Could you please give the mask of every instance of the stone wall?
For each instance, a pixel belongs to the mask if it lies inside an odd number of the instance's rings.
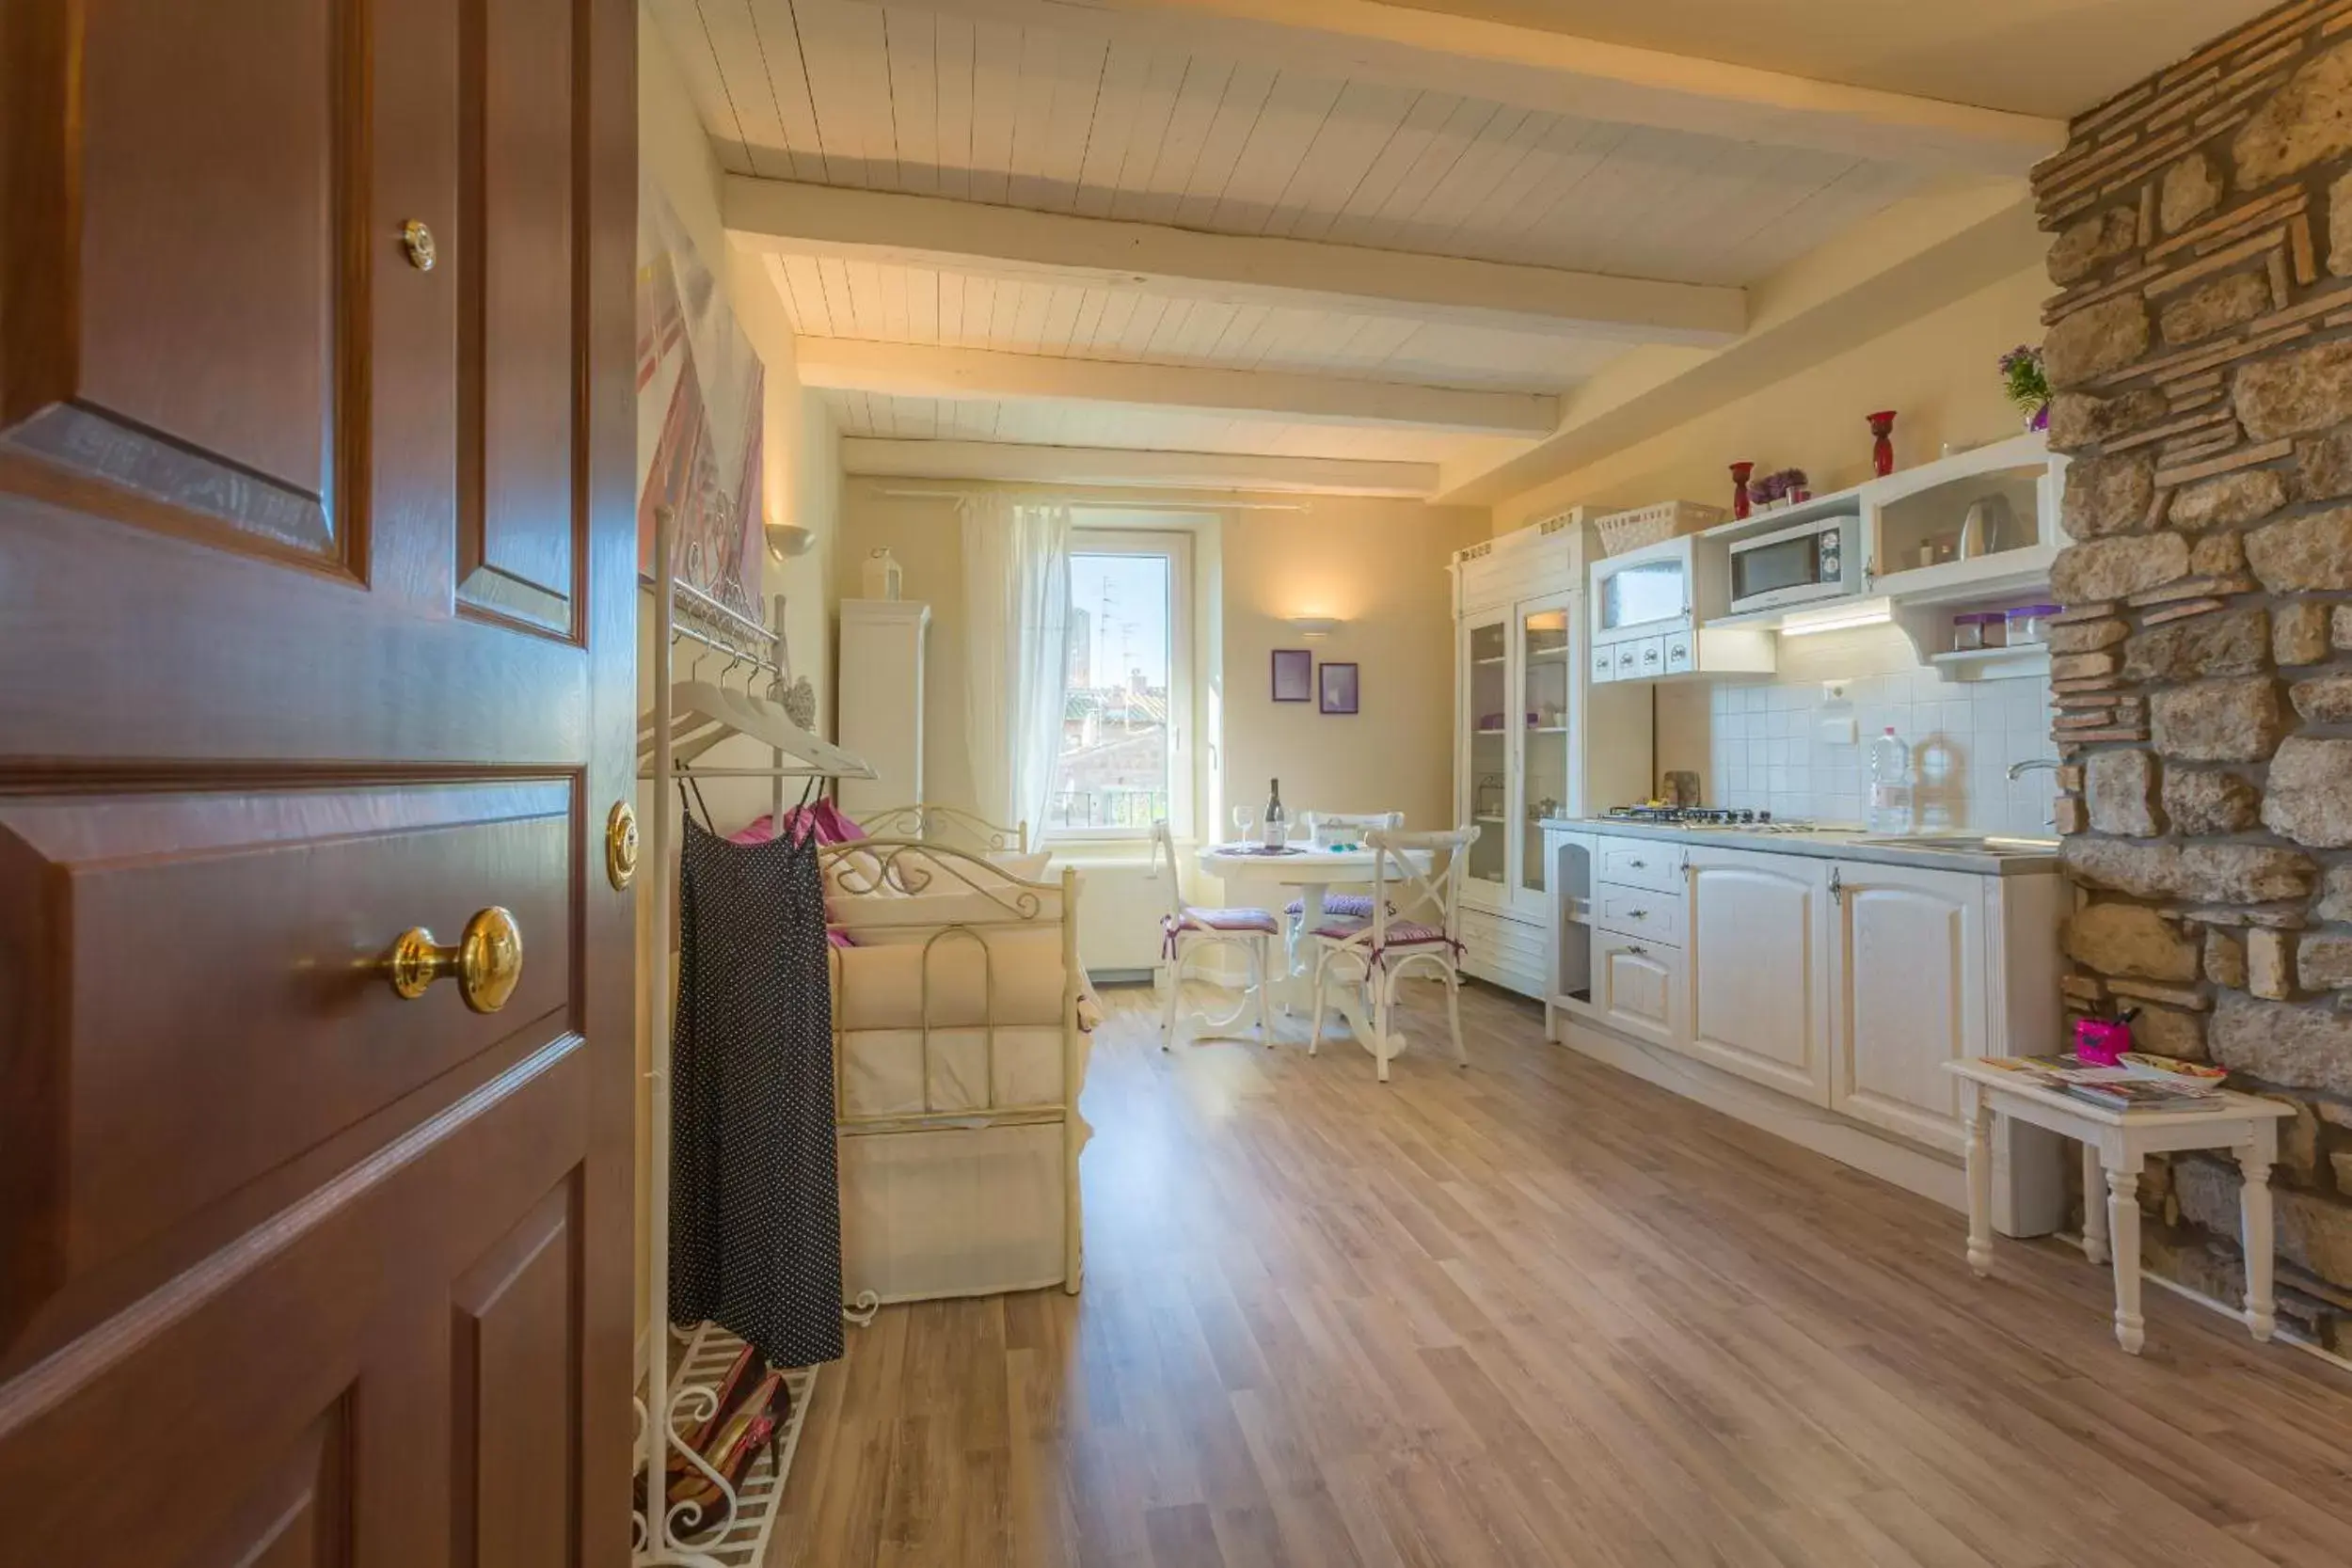
[[[2058,294],[2045,314],[2054,446],[2073,455],[2054,596],[2061,601],[2052,670],[2066,861],[2086,899],[2067,929],[2069,1006],[2137,1006],[2142,1047],[2227,1065],[2238,1085],[2291,1100],[2277,1174],[2281,1312],[2324,1344],[2352,1343],[2352,0],[2295,0],[2078,119],[2069,147],[2037,170],[2035,184]],[[2235,1171],[2193,1155],[2147,1172],[2151,1265],[2228,1300],[2240,1291]]]

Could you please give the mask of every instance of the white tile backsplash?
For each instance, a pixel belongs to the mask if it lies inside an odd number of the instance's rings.
[[[1781,671],[1773,682],[1661,688],[1660,751],[1664,766],[1701,768],[1710,804],[1769,810],[1776,816],[1858,824],[1865,815],[1867,744],[1890,726],[1910,745],[1923,826],[2035,835],[2046,834],[2056,790],[2052,773],[2037,769],[2011,783],[2008,768],[2026,759],[2055,759],[2044,680],[2022,679],[1950,683],[1915,662],[1908,641],[1891,626],[1782,641]],[[1824,730],[1824,720],[1853,720],[1856,741]],[[1844,703],[1833,703],[1823,683],[1843,682]]]

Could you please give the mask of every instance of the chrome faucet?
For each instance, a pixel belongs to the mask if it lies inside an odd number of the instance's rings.
[[[2060,765],[2056,759],[2037,758],[2024,760],[2011,765],[2006,774],[2010,781],[2016,781],[2028,771],[2044,769],[2056,772]],[[2054,807],[2051,815],[2045,817],[2044,827],[2056,828],[2057,822]]]

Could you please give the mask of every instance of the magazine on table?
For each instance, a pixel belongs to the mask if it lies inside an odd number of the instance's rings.
[[[2073,1055],[1984,1058],[1982,1065],[2015,1074],[2019,1079],[2118,1111],[2139,1110],[2190,1111],[2221,1109],[2226,1102],[2218,1097],[2226,1071],[2206,1066],[2132,1053],[2114,1065],[2087,1063]]]

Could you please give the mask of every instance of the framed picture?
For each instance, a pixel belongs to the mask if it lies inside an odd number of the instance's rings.
[[[1319,667],[1320,686],[1320,713],[1335,715],[1357,715],[1359,710],[1359,665],[1354,662],[1326,662]]]
[[[1279,703],[1305,703],[1314,699],[1313,657],[1311,651],[1276,649],[1272,654],[1272,701]]]

